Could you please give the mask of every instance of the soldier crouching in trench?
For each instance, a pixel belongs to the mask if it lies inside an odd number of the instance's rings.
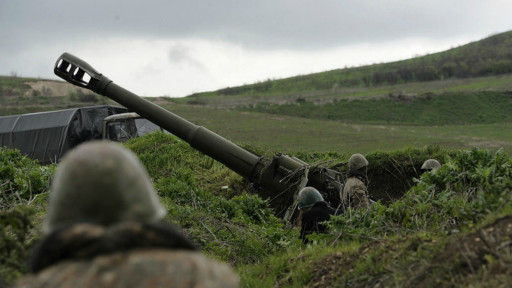
[[[31,261],[30,273],[16,282],[16,287],[239,287],[239,278],[228,265],[209,258],[197,251],[194,245],[180,233],[176,227],[162,220],[166,212],[159,199],[146,171],[135,155],[126,148],[114,142],[94,141],[80,145],[66,156],[58,167],[53,181],[49,198],[48,214],[43,229],[44,237],[34,251]]]
[[[298,224],[301,228],[300,234],[300,238],[303,244],[307,244],[309,242],[307,236],[313,233],[327,233],[327,226],[322,223],[330,220],[331,215],[339,215],[344,213],[344,211],[335,209],[330,206],[324,200],[322,196],[318,190],[312,187],[305,187],[298,193],[298,209],[300,213],[298,220]]]

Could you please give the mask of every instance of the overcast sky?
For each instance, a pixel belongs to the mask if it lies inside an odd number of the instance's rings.
[[[0,0],[0,75],[60,79],[53,74],[53,65],[62,52],[68,52],[84,60],[119,85],[139,95],[183,97],[190,94],[263,81],[341,68],[394,61],[446,50],[499,33],[512,30],[512,1],[506,0],[277,0],[180,0],[105,0],[99,1],[51,0]]]

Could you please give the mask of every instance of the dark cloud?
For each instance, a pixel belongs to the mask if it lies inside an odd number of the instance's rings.
[[[97,63],[114,63],[112,72],[124,75],[125,83],[139,83],[131,80],[141,76],[140,71],[147,71],[141,77],[162,77],[157,81],[163,85],[170,76],[179,80],[172,87],[183,86],[179,94],[187,93],[185,85],[190,85],[197,91],[257,81],[270,77],[282,77],[315,72],[309,63],[315,63],[318,69],[333,69],[349,65],[359,65],[389,60],[391,52],[404,51],[401,60],[419,53],[440,51],[417,50],[418,43],[425,43],[434,49],[447,49],[447,45],[460,45],[512,29],[512,25],[506,12],[512,10],[512,2],[507,0],[382,0],[258,0],[252,1],[230,0],[187,0],[183,1],[165,0],[80,0],[0,0],[0,75],[9,75],[12,71],[21,76],[55,78],[52,69],[55,59],[63,52],[79,52],[81,56]],[[354,61],[346,61],[347,55],[339,55],[337,51],[350,55]],[[203,79],[187,84],[186,79]],[[270,70],[282,72],[270,75]],[[164,43],[158,46],[147,43]]]
[[[232,42],[259,49],[322,49],[356,42],[377,43],[391,39],[411,37],[423,37],[444,39],[462,34],[480,35],[491,32],[498,32],[492,27],[507,19],[503,12],[506,8],[495,3],[505,5],[506,1],[488,1],[460,0],[448,1],[388,0],[384,1],[364,0],[351,1],[335,0],[312,1],[300,0],[281,1],[277,0],[242,1],[234,0],[201,1],[197,0],[177,1],[154,0],[142,1],[135,0],[113,1],[78,1],[68,0],[34,1],[19,0],[15,1],[1,1],[2,34],[14,45],[28,43],[26,38],[59,40],[86,37],[96,37],[100,43],[102,37],[114,36],[123,37],[174,38],[193,37]]]

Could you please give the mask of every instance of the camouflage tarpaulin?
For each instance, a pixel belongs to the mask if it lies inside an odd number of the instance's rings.
[[[126,108],[115,106],[102,105],[61,110],[0,117],[0,145],[10,148],[16,148],[33,159],[37,159],[41,163],[45,163],[58,162],[67,151],[73,147],[85,141],[96,139],[101,139],[103,127],[103,119],[110,115],[128,112]]]

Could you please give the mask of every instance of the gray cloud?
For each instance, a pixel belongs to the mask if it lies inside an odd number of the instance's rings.
[[[206,70],[203,64],[198,60],[194,58],[195,57],[191,55],[191,48],[183,45],[178,44],[173,46],[172,46],[169,51],[169,59],[171,63],[171,64],[175,65],[176,64],[183,64],[192,66],[195,68],[202,70]]]
[[[229,0],[188,0],[184,1],[162,0],[91,0],[87,1],[69,0],[0,0],[0,75],[8,75],[12,72],[28,77],[52,77],[51,66],[60,53],[77,51],[97,61],[106,61],[102,56],[108,52],[110,57],[127,52],[147,71],[160,71],[189,78],[202,78],[201,87],[220,88],[227,83],[225,68],[238,71],[229,80],[230,85],[236,82],[249,83],[263,79],[269,71],[253,71],[275,65],[295,67],[294,63],[320,63],[320,54],[329,54],[330,59],[342,58],[332,52],[347,47],[365,47],[369,59],[359,59],[352,66],[371,61],[383,61],[382,51],[389,51],[390,44],[417,47],[417,43],[426,43],[435,49],[448,45],[459,45],[512,29],[507,11],[512,11],[512,2],[507,0],[382,0],[263,0],[251,1]],[[156,55],[155,47],[139,45],[144,52],[130,47],[130,43],[150,43],[167,41],[165,45],[171,45],[165,55]],[[196,50],[192,40],[218,44],[216,51]],[[118,69],[126,71],[133,67],[135,62],[118,59]],[[406,53],[402,59],[421,53],[438,51],[415,50],[396,48]],[[301,71],[280,72],[281,77],[313,72],[304,67]],[[142,62],[147,54],[154,55],[158,60]],[[286,55],[301,57],[319,57],[314,59],[288,59]],[[277,53],[289,62],[275,63]],[[344,53],[354,56],[360,51],[343,49]],[[250,74],[257,79],[240,78],[250,72],[259,72]],[[238,56],[219,54],[234,52]],[[333,68],[331,62],[321,66]],[[215,62],[214,56],[224,62]],[[340,68],[347,64],[340,62]]]
[[[248,1],[227,0],[209,1],[205,0],[171,1],[160,0],[148,1],[127,0],[121,1],[81,1],[67,0],[35,1],[20,0],[16,1],[2,1],[0,19],[2,34],[9,43],[21,45],[28,43],[30,39],[59,41],[87,37],[101,38],[114,35],[119,37],[128,36],[155,38],[170,38],[197,37],[231,42],[260,49],[317,49],[357,42],[377,43],[391,38],[424,37],[443,39],[464,34],[480,35],[497,32],[493,27],[506,26],[499,21],[508,21],[504,11],[512,7],[505,1],[494,1],[458,0],[450,1],[388,0],[384,1],[364,0],[351,1],[337,0],[312,1],[308,0],[292,0],[282,1],[270,0]]]

